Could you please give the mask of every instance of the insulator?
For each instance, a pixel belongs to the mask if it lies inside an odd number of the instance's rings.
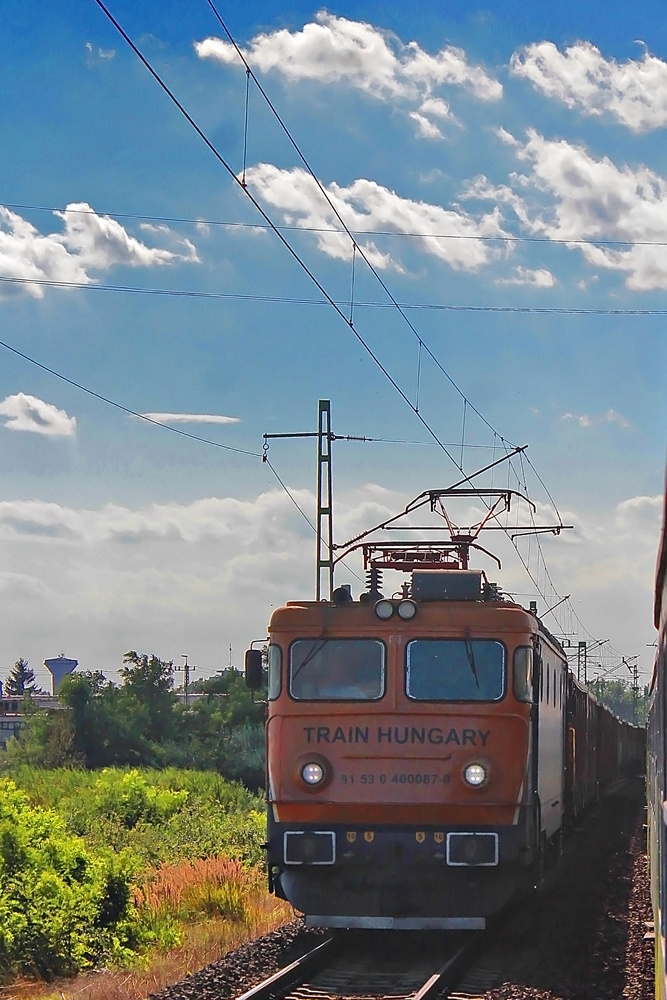
[[[376,566],[372,565],[366,575],[366,580],[367,590],[371,593],[381,593],[383,580],[382,574],[382,570]]]

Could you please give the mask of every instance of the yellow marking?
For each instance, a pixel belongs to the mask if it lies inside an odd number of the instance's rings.
[[[422,831],[417,831],[415,834],[416,841],[419,843],[423,843],[425,841],[426,837],[425,833]]]
[[[365,831],[364,833],[364,837],[365,841],[369,843],[373,842],[374,838],[374,832],[370,831]]]

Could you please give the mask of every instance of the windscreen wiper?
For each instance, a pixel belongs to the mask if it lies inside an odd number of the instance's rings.
[[[327,636],[319,639],[313,640],[313,647],[309,653],[304,658],[296,670],[292,674],[291,676],[292,682],[300,672],[321,650],[330,640]]]
[[[470,638],[466,637],[463,639],[470,668],[474,678],[477,688],[480,689],[480,684],[475,662],[473,646]]]

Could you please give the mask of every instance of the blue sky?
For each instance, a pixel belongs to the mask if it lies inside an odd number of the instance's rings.
[[[219,12],[329,198],[327,202],[252,82],[244,141],[245,73],[207,2],[109,3],[110,10],[238,177],[245,158],[247,189],[344,314],[339,316],[95,3],[4,2],[1,18],[0,309],[0,451],[0,580],[7,616],[0,647],[0,678],[21,655],[35,667],[61,651],[115,678],[124,650],[134,648],[178,661],[184,651],[204,674],[240,660],[248,640],[263,636],[272,606],[313,594],[314,542],[311,529],[260,455],[263,433],[314,430],[318,398],[331,398],[334,432],[382,439],[382,443],[335,443],[335,537],[340,541],[400,508],[422,489],[446,486],[501,454],[503,440],[530,447],[505,480],[527,488],[543,523],[553,523],[550,495],[571,531],[515,549],[499,540],[503,569],[483,566],[508,592],[546,608],[571,595],[545,623],[571,641],[609,639],[598,659],[605,671],[636,654],[644,677],[651,669],[652,587],[665,459],[665,369],[667,44],[661,6],[608,4],[343,3],[326,9],[302,3],[218,6]],[[312,441],[272,442],[271,463],[307,516],[314,516],[315,450]],[[213,443],[202,443],[145,422],[72,384]],[[403,399],[344,322],[351,314],[355,329],[409,401]],[[409,324],[391,307],[378,278],[405,308]],[[337,578],[359,590],[355,561]],[[373,271],[340,228],[333,202]],[[451,516],[465,524],[475,513],[464,508]]]

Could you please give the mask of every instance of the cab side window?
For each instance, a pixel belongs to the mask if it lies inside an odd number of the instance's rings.
[[[533,648],[530,646],[520,646],[515,649],[513,660],[513,689],[515,698],[520,701],[531,703],[533,696]]]
[[[274,644],[270,644],[268,648],[268,700],[274,700],[280,695],[282,684],[281,672],[282,666],[282,651],[279,645]]]

